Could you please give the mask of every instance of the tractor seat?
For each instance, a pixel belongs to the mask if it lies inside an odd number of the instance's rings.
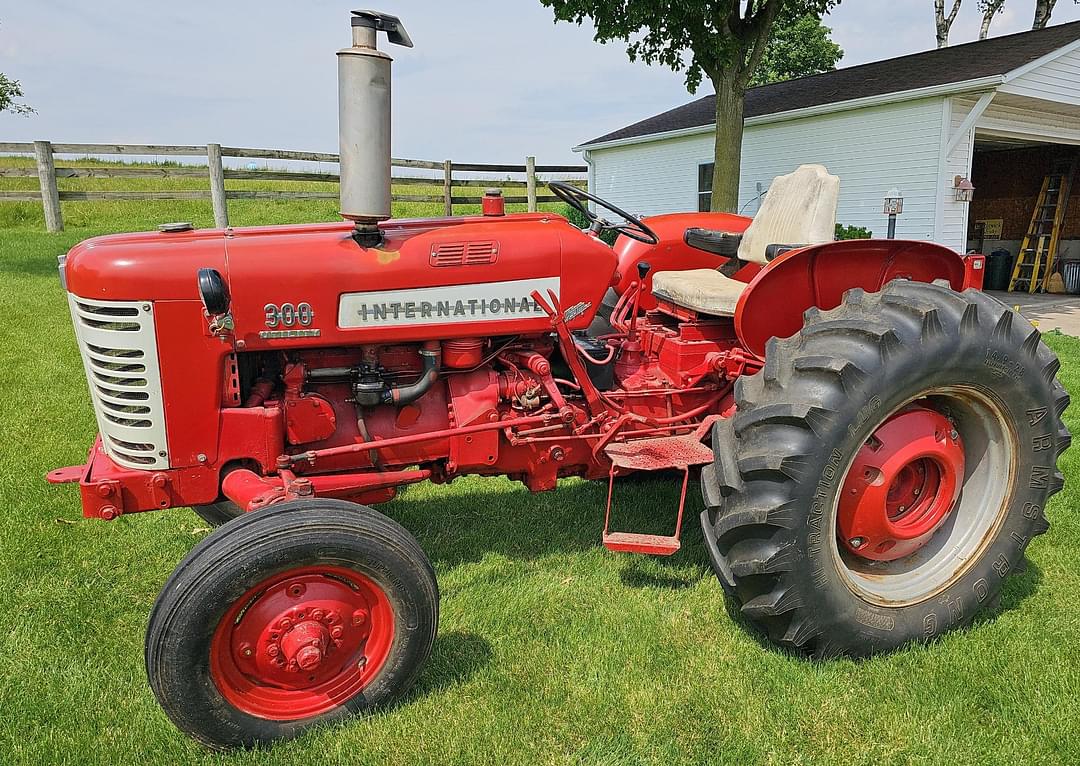
[[[739,297],[748,285],[746,283],[730,278],[713,269],[695,269],[695,270],[659,272],[653,276],[652,292],[654,296],[702,313],[718,316],[733,316]]]
[[[776,177],[765,196],[761,208],[739,241],[737,256],[740,260],[764,265],[778,252],[777,243],[797,243],[801,246],[832,241],[835,236],[835,226],[839,189],[839,177],[830,175],[822,165],[803,165],[790,174]],[[747,285],[711,269],[658,272],[653,276],[652,291],[654,295],[677,305],[709,315],[732,316],[740,295]]]

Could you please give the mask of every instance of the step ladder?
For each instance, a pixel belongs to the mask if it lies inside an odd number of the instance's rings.
[[[634,441],[609,443],[603,450],[611,463],[606,514],[602,541],[604,546],[611,551],[666,556],[676,553],[681,547],[680,539],[690,467],[712,462],[713,449],[701,443],[701,433],[692,433],[678,436],[643,438]],[[669,536],[610,531],[615,475],[620,468],[629,472],[679,469],[684,471],[674,534]]]
[[[1058,160],[1044,179],[1028,229],[1015,262],[1008,289],[1012,291],[1022,291],[1030,293],[1045,291],[1055,265],[1060,234],[1069,199],[1076,160]]]

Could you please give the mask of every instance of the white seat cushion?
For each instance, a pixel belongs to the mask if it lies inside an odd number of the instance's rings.
[[[726,277],[718,271],[710,269],[694,269],[696,270],[658,272],[653,276],[652,291],[655,296],[668,300],[680,306],[711,315],[726,316],[733,316],[738,299],[747,286],[746,283]]]
[[[835,228],[840,178],[829,174],[823,165],[802,165],[790,174],[776,177],[768,189],[760,209],[743,235],[737,255],[742,260],[762,264],[766,264],[766,250],[769,245],[817,244],[832,241],[835,237]]]

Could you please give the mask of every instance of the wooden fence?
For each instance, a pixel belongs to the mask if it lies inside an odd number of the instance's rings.
[[[34,154],[36,166],[0,166],[0,177],[39,177],[40,191],[0,191],[0,201],[41,201],[48,232],[64,230],[60,201],[211,199],[216,227],[228,227],[228,199],[337,199],[338,191],[227,190],[226,180],[293,181],[338,183],[338,174],[293,170],[236,169],[223,166],[223,157],[291,161],[338,162],[338,154],[289,150],[225,147],[218,144],[196,145],[155,145],[31,142],[0,142],[0,154]],[[505,197],[507,203],[527,204],[530,211],[535,211],[538,203],[557,201],[556,197],[537,193],[538,173],[577,176],[566,180],[582,186],[587,167],[576,165],[537,165],[531,155],[523,165],[467,163],[392,158],[392,168],[435,171],[437,177],[393,176],[392,186],[442,186],[442,194],[392,194],[393,202],[443,202],[445,215],[453,215],[455,205],[480,204],[482,189],[492,187],[518,192]],[[207,178],[207,190],[135,191],[60,191],[56,180],[66,178]],[[56,165],[55,154],[86,156],[205,156],[208,165],[178,165],[154,167]],[[475,174],[501,174],[502,178],[476,178]],[[505,178],[509,174],[525,176],[518,180]],[[469,173],[468,179],[454,173]]]

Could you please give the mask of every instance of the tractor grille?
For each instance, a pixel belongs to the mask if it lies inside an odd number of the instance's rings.
[[[105,451],[116,463],[130,468],[149,469],[168,468],[165,424],[152,304],[141,302],[91,300],[68,294],[76,334]]]

